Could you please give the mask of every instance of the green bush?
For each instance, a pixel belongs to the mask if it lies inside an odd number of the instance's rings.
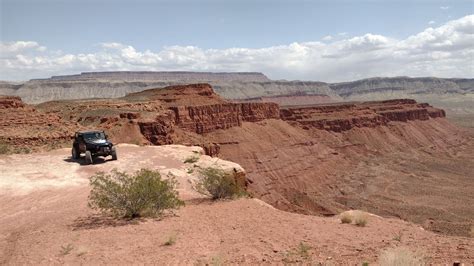
[[[148,216],[153,217],[160,215],[164,210],[171,209],[176,209],[185,204],[178,198],[178,194],[175,188],[177,181],[173,178],[166,180],[162,180],[159,172],[146,169],[142,169],[131,175],[124,172],[120,172],[115,169],[109,175],[102,172],[98,173],[90,178],[90,184],[92,188],[89,198],[89,207],[111,214],[117,217],[129,218],[142,217]]]
[[[7,154],[9,151],[9,145],[6,143],[2,141],[0,141],[0,154]]]
[[[221,169],[209,167],[200,171],[200,175],[199,180],[196,184],[196,189],[199,193],[210,196],[215,200],[220,199],[236,198],[247,195],[247,194],[244,188],[236,182],[234,175],[225,171]]]

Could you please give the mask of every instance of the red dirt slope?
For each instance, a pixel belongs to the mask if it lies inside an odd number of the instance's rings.
[[[175,153],[182,149],[192,155],[191,147],[142,147],[123,145],[118,147],[119,160],[95,165],[82,166],[69,160],[69,149],[25,155],[0,155],[0,169],[15,167],[15,175],[0,176],[0,264],[14,265],[21,264],[47,265],[56,264],[164,264],[172,265],[193,264],[284,264],[288,263],[311,264],[349,264],[376,263],[381,252],[392,247],[404,247],[422,252],[428,262],[435,265],[448,264],[459,261],[468,265],[474,262],[474,240],[470,238],[438,235],[422,229],[417,225],[399,220],[370,216],[365,228],[341,223],[337,217],[323,218],[279,211],[257,199],[243,199],[213,203],[190,192],[188,181],[180,176],[192,177],[185,170],[190,166],[183,163],[186,154],[175,158]],[[164,174],[171,170],[180,180],[180,195],[185,196],[187,206],[160,220],[116,221],[96,214],[87,207],[87,198],[89,194],[88,177],[97,171],[108,171],[114,167],[132,170],[142,167],[160,170]],[[4,190],[10,180],[16,190]],[[163,244],[171,238],[176,239],[173,245]],[[221,161],[217,158],[206,158],[210,160]]]

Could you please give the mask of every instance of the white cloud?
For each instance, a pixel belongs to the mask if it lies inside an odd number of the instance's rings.
[[[328,35],[324,37],[321,39],[324,41],[329,41],[333,40],[333,37],[330,35]]]
[[[430,25],[432,25],[436,23],[434,20],[432,20],[427,23]]]
[[[77,73],[83,71],[144,70],[156,71],[161,70],[220,71],[260,71],[275,79],[292,79],[334,81],[350,80],[374,76],[396,76],[401,75],[416,76],[463,77],[474,77],[474,14],[459,19],[450,21],[436,28],[431,27],[404,39],[396,39],[381,35],[368,33],[360,36],[346,37],[336,34],[337,38],[326,36],[321,41],[297,43],[255,49],[251,48],[205,49],[193,46],[174,46],[164,47],[161,51],[138,50],[132,46],[119,43],[101,43],[99,51],[92,53],[69,54],[59,51],[51,51],[33,41],[24,41],[1,43],[0,70],[0,79],[19,80],[63,74]]]
[[[449,6],[440,6],[440,9],[443,10],[447,10],[451,7]]]

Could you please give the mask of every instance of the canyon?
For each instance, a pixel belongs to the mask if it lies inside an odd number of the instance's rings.
[[[40,151],[69,146],[74,130],[93,128],[105,129],[113,142],[146,145],[179,144],[201,146],[206,154],[239,163],[247,172],[241,180],[253,196],[281,210],[313,215],[332,216],[348,209],[361,209],[387,217],[396,217],[422,225],[426,229],[449,235],[468,236],[474,216],[472,193],[473,151],[474,143],[472,133],[449,123],[444,110],[408,99],[361,102],[332,103],[300,106],[281,106],[272,102],[255,101],[245,102],[228,100],[215,93],[211,85],[202,83],[145,90],[114,99],[64,100],[32,105],[23,102],[18,98],[7,96],[1,97],[0,118],[0,142],[19,151]]]

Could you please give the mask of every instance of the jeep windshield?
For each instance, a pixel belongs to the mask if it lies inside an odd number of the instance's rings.
[[[90,133],[84,133],[83,136],[85,140],[93,141],[94,140],[105,140],[105,134],[102,132],[92,132]]]

